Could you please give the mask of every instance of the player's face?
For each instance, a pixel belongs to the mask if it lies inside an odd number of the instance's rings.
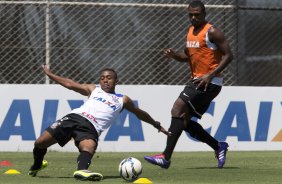
[[[205,14],[201,9],[200,7],[194,7],[196,8],[190,7],[188,9],[189,20],[190,18],[191,24],[195,27],[200,27],[205,21]]]
[[[108,93],[114,93],[115,91],[115,87],[117,83],[118,82],[115,74],[111,71],[103,71],[100,76],[99,83],[103,91],[107,92]]]

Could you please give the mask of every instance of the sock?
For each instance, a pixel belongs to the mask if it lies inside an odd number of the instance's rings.
[[[78,167],[77,165],[77,170],[87,170],[89,167],[91,163],[91,158],[92,160],[93,155],[86,151],[81,151],[77,159]]]
[[[215,151],[219,149],[218,141],[214,138],[207,132],[206,132],[200,124],[192,120],[191,120],[185,129],[191,136],[199,141],[203,142],[207,144],[213,149],[215,150]]]
[[[44,157],[47,152],[47,148],[43,149],[39,148],[35,146],[33,150],[33,154],[34,162],[33,167],[32,165],[31,169],[34,170],[40,169]]]
[[[179,138],[181,134],[184,129],[184,120],[181,118],[172,117],[171,121],[171,125],[170,126],[169,131],[172,132],[172,135],[167,137],[167,144],[164,152],[162,153],[165,155],[165,159],[168,160],[170,160],[171,157],[174,149]]]

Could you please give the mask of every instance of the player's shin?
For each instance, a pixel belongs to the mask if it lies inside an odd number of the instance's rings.
[[[174,149],[179,138],[181,134],[184,129],[184,122],[183,118],[179,118],[173,117],[172,116],[171,123],[169,130],[172,133],[170,137],[169,135],[167,138],[167,143],[164,153],[163,151],[166,160],[170,160],[171,157]]]
[[[214,138],[198,123],[192,120],[191,120],[185,129],[190,135],[192,137],[200,141],[209,145],[212,149],[217,150],[218,150],[219,146],[218,145],[218,141]]]
[[[34,163],[32,167],[32,169],[39,169],[41,167],[43,159],[47,151],[47,148],[42,149],[35,146],[33,150],[33,153]]]
[[[77,170],[87,170],[89,167],[91,163],[91,160],[93,156],[92,154],[86,151],[81,151],[77,159],[78,167],[77,165]]]

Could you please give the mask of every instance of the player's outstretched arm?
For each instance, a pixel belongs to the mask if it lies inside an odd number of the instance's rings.
[[[163,50],[165,57],[170,58],[172,58],[177,61],[182,62],[188,62],[189,57],[187,55],[185,52],[175,51],[174,50],[170,48],[167,48]]]
[[[160,122],[156,121],[145,111],[135,106],[131,99],[127,96],[124,96],[123,99],[124,104],[124,108],[133,113],[141,120],[148,123],[152,125],[161,132],[169,136],[171,133],[166,130],[162,127]]]
[[[94,90],[96,86],[93,84],[81,84],[76,82],[71,79],[63,77],[60,76],[55,74],[50,71],[50,66],[48,65],[42,65],[43,72],[52,80],[61,85],[69,89],[77,92],[83,95],[88,96],[90,95],[93,90]]]

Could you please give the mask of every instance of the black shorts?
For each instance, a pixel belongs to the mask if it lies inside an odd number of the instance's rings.
[[[78,146],[79,142],[86,139],[90,139],[94,140],[97,144],[98,146],[98,134],[95,128],[88,120],[81,116],[76,114],[69,114],[58,120],[46,129],[58,142],[58,143],[62,148],[72,137],[75,141],[75,145]]]
[[[191,112],[191,115],[200,119],[204,113],[205,113],[209,106],[212,100],[218,95],[221,90],[222,86],[220,86],[213,84],[210,83],[208,86],[206,91],[203,90],[203,87],[197,90],[196,87],[198,86],[190,81],[185,87],[183,91],[180,94],[179,98],[180,98],[186,103],[189,108]]]

